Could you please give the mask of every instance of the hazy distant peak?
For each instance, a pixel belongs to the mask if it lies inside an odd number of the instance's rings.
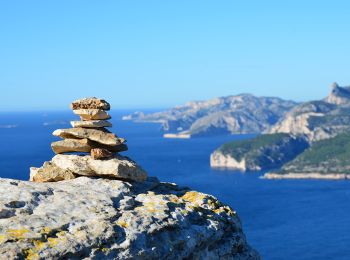
[[[192,135],[210,135],[226,133],[232,133],[236,134],[243,133],[258,133],[266,130],[269,128],[284,116],[284,114],[298,104],[295,102],[272,97],[257,97],[251,94],[242,94],[219,97],[203,101],[191,101],[182,106],[178,106],[169,110],[150,114],[145,114],[140,116],[134,115],[125,116],[124,119],[146,122],[157,122],[162,123],[164,131],[174,133],[185,132]]]
[[[333,82],[331,85],[331,88],[332,90],[339,87],[339,86],[337,82]]]
[[[339,105],[349,103],[350,99],[350,87],[343,87],[339,86],[335,81],[331,86],[331,91],[330,93],[325,99],[326,102]]]
[[[319,140],[330,138],[340,133],[350,131],[350,87],[341,87],[336,83],[332,83],[330,93],[325,99],[302,103],[295,107],[288,113],[284,117],[284,118],[270,129],[269,133],[289,133],[295,135],[301,134],[307,136],[308,139],[313,142]]]

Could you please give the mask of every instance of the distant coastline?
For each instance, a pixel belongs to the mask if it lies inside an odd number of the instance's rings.
[[[349,174],[331,173],[324,174],[320,173],[289,173],[285,174],[273,173],[267,173],[260,177],[262,179],[315,179],[334,180],[349,180],[350,178]]]
[[[191,138],[191,135],[186,133],[181,133],[175,134],[177,133],[173,134],[169,133],[168,134],[164,134],[163,137],[165,138],[180,139],[187,139]]]
[[[9,129],[18,127],[18,125],[16,124],[11,124],[7,125],[0,125],[0,128],[3,129]]]

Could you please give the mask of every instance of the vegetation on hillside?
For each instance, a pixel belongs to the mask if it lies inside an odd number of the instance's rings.
[[[288,134],[280,133],[270,134],[260,135],[252,139],[235,141],[223,145],[218,149],[225,155],[229,155],[238,161],[245,160],[248,167],[252,169],[257,168],[266,169],[277,168],[289,161],[294,159],[297,155],[304,151],[308,146],[307,141],[301,137],[294,137]]]
[[[287,164],[282,168],[282,172],[302,172],[304,173],[309,172],[332,173],[350,173],[350,133],[344,133],[332,138],[323,140],[316,142],[308,149],[298,156],[294,160]]]

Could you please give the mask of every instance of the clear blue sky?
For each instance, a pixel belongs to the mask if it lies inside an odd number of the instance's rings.
[[[71,100],[86,96],[95,96],[107,98],[115,108],[167,107],[190,101],[248,92],[258,95],[275,96],[298,100],[318,99],[326,95],[332,82],[336,81],[341,85],[350,84],[350,1],[207,1],[201,0],[151,1],[91,1],[87,0],[25,1],[0,1],[0,93],[1,97],[0,110],[47,109],[66,109]]]

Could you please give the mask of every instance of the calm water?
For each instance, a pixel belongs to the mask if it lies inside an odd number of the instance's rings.
[[[225,136],[184,140],[170,139],[163,139],[158,124],[136,124],[119,120],[121,116],[131,111],[112,111],[113,132],[128,140],[129,150],[126,154],[130,156],[140,164],[153,176],[157,176],[160,180],[173,182],[191,187],[200,191],[212,194],[235,209],[241,218],[249,243],[260,252],[264,259],[350,259],[350,181],[336,181],[292,180],[276,181],[262,180],[258,178],[261,174],[242,174],[238,172],[213,170],[209,166],[209,154],[222,143],[230,140],[246,138],[250,136]],[[69,111],[66,112],[30,113],[0,113],[0,135],[1,139],[0,160],[0,177],[28,180],[30,166],[41,166],[44,161],[52,158],[53,154],[50,148],[50,143],[57,139],[51,135],[52,131],[58,128],[69,127],[68,120],[77,118]],[[10,125],[17,125],[17,127],[6,128]]]

